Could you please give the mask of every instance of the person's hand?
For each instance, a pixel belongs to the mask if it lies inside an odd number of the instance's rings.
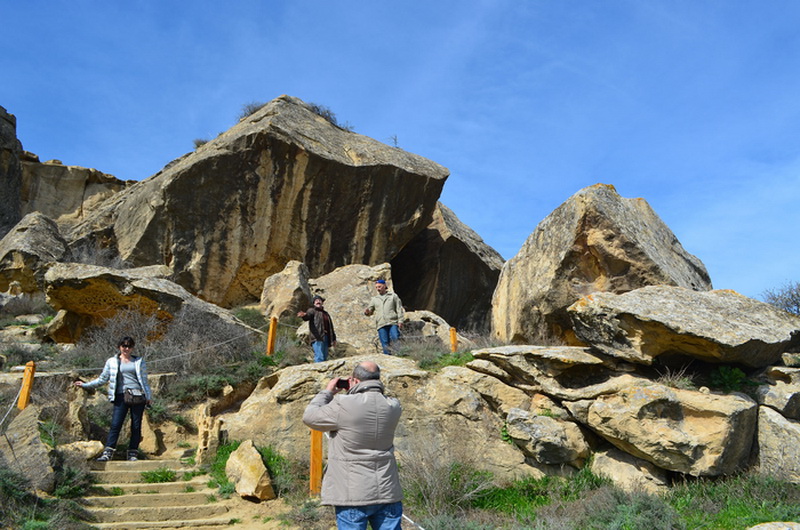
[[[332,348],[336,346],[337,344],[336,340],[335,342],[334,340],[331,345]]]
[[[297,316],[301,318],[305,317],[307,313],[304,311],[299,311],[297,314]]]
[[[343,389],[337,387],[337,383],[342,378],[336,377],[329,381],[326,387],[326,390],[331,392],[335,394],[340,390],[342,390]]]
[[[374,310],[372,308],[369,308],[365,309],[364,313],[366,316],[370,316],[372,315]]]
[[[74,381],[73,385],[75,386],[82,387],[84,383],[82,382],[84,381],[76,380],[78,381]]]

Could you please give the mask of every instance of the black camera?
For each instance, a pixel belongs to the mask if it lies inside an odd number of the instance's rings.
[[[338,388],[345,389],[345,390],[349,389],[349,380],[347,379],[341,378],[337,380],[336,387]]]

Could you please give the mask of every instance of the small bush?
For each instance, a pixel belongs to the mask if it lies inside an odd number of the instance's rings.
[[[249,326],[264,331],[268,330],[269,323],[262,312],[253,308],[241,308],[234,310],[234,316]]]
[[[710,384],[715,388],[727,393],[735,391],[743,392],[751,389],[758,384],[748,379],[747,375],[739,368],[728,366],[718,366],[710,374]]]
[[[329,107],[314,103],[308,103],[307,106],[313,112],[326,120],[336,127],[348,132],[352,132],[354,129],[349,123],[341,124],[339,123],[335,114]]]
[[[696,390],[697,386],[694,380],[694,375],[688,371],[688,366],[682,366],[681,368],[677,368],[664,367],[662,371],[659,372],[659,377],[655,380],[660,384],[674,388],[688,390]]]
[[[253,101],[242,105],[241,110],[238,116],[238,120],[240,121],[244,119],[253,114],[262,108],[267,103],[257,101]]]
[[[788,282],[780,288],[765,290],[762,294],[762,298],[765,302],[773,305],[783,310],[796,315],[800,315],[800,282]]]
[[[195,148],[196,149],[204,145],[209,142],[209,140],[204,138],[197,138],[193,140],[194,149]]]
[[[307,474],[308,466],[298,462],[292,462],[275,451],[271,446],[258,448],[258,450],[264,463],[267,468],[276,494],[280,497],[303,494],[306,492],[308,478]]]

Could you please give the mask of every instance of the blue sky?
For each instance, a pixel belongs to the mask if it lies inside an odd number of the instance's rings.
[[[600,182],[614,185],[623,197],[645,197],[689,251],[705,262],[715,287],[733,289],[751,297],[800,278],[800,245],[797,237],[800,187],[800,1],[600,1],[596,0],[387,2],[234,0],[228,3],[161,0],[148,2],[24,1],[0,0],[0,104],[18,117],[17,133],[25,148],[46,159],[95,168],[123,179],[144,179],[191,149],[195,138],[210,138],[234,125],[243,104],[287,94],[326,106],[357,132],[425,156],[451,169],[441,200],[507,259],[513,257],[540,221],[578,189]]]

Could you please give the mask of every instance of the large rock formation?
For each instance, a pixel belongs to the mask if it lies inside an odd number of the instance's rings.
[[[22,182],[20,194],[20,206],[22,215],[32,212],[39,212],[61,223],[73,223],[81,219],[102,201],[131,185],[133,181],[125,182],[95,169],[64,165],[57,161],[39,162],[38,157],[26,152],[21,159],[22,165]]]
[[[30,293],[41,292],[43,288],[43,279],[46,263],[70,259],[70,252],[66,242],[61,235],[55,222],[49,218],[39,213],[32,213],[27,215],[0,240],[0,292],[6,292],[12,282],[17,282],[22,293]]]
[[[0,466],[4,460],[8,467],[29,480],[34,489],[41,490],[48,493],[52,493],[55,485],[55,472],[51,464],[50,454],[51,450],[41,439],[39,429],[39,422],[44,419],[42,409],[35,405],[31,404],[12,420],[4,436],[0,437]]]
[[[177,283],[207,300],[225,306],[259,300],[265,277],[280,271],[292,259],[305,263],[314,277],[350,263],[377,264],[390,260],[429,223],[448,171],[434,162],[336,127],[296,98],[281,95],[226,132],[164,168],[161,172],[127,189],[105,202],[74,230],[71,239],[77,245],[112,245],[124,259],[135,265],[165,264],[172,269]]]
[[[696,290],[708,290],[712,286],[707,271],[699,259],[685,251],[675,236],[644,199],[623,199],[612,186],[598,184],[579,191],[542,221],[527,240],[518,254],[504,264],[492,302],[492,330],[500,341],[521,343],[528,342],[553,334],[574,342],[565,308],[583,296],[598,291],[621,293],[649,285],[674,285]]]
[[[485,244],[478,234],[462,223],[450,209],[438,202],[431,224],[406,245],[391,262],[396,291],[406,305],[411,308],[429,310],[439,315],[460,330],[488,331],[492,297],[503,263],[502,257],[492,248]]]
[[[44,276],[46,296],[50,305],[75,317],[62,319],[69,330],[63,330],[58,327],[49,331],[57,342],[72,342],[78,338],[84,328],[101,323],[124,309],[135,310],[146,315],[155,315],[160,322],[170,322],[180,311],[191,311],[195,316],[203,315],[241,329],[244,334],[258,333],[258,331],[244,324],[226,310],[197,298],[178,285],[165,278],[169,271],[166,267],[148,267],[136,269],[120,270],[84,264],[58,263],[49,268]]]
[[[618,295],[611,293],[597,293],[581,299],[568,309],[578,338],[609,355],[647,365],[660,355],[682,355],[712,362],[740,364],[751,367],[763,367],[778,361],[783,353],[800,343],[800,318],[768,304],[751,299],[732,291],[720,290],[699,292],[679,287],[651,286]]]
[[[20,163],[20,155],[22,151],[22,146],[16,136],[16,117],[8,112],[4,107],[0,106],[0,195],[3,199],[0,205],[0,237],[4,236],[21,218],[19,199],[22,182],[22,171]]]

